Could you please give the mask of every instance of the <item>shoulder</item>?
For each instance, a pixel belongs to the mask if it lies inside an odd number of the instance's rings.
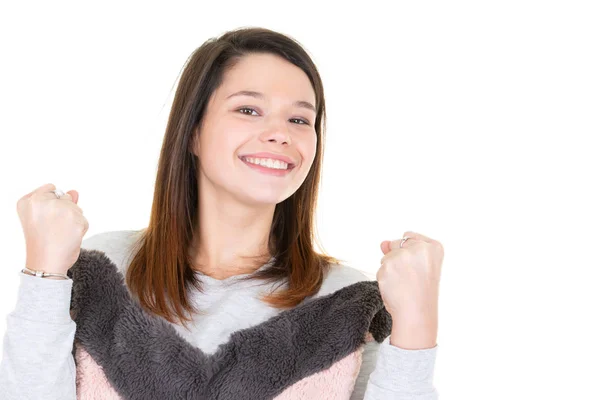
[[[108,258],[116,264],[120,272],[124,272],[133,255],[134,246],[143,230],[120,230],[116,231],[107,231],[98,233],[90,236],[82,241],[81,248],[91,250],[96,250],[104,252]]]
[[[342,264],[331,264],[328,273],[327,273],[319,291],[315,297],[325,296],[345,287],[361,281],[371,281],[376,279],[369,276],[367,272]]]

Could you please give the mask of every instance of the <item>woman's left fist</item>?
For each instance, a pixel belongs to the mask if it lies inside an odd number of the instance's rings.
[[[409,238],[400,246],[402,239],[381,242],[381,249],[384,255],[381,260],[381,266],[376,275],[384,305],[393,319],[392,338],[405,338],[410,342],[409,336],[420,336],[427,337],[435,343],[437,332],[439,286],[441,275],[441,268],[444,256],[444,250],[441,243],[418,233],[408,231],[402,237]]]

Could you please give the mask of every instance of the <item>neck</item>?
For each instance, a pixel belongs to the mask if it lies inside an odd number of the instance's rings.
[[[252,273],[270,260],[271,256],[268,245],[270,230],[275,209],[275,205],[258,206],[251,207],[233,199],[226,200],[209,195],[205,192],[199,197],[198,214],[194,236],[190,250],[194,269],[208,276],[218,279],[225,279],[235,275]]]

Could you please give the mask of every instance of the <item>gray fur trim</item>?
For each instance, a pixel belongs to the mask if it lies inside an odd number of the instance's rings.
[[[281,313],[256,326],[234,332],[227,343],[222,343],[214,354],[208,355],[188,342],[165,320],[147,312],[132,298],[125,285],[124,277],[103,251],[82,249],[78,260],[67,273],[73,280],[71,305],[76,325],[75,341],[86,350],[101,367],[114,389],[125,399],[237,399],[270,399],[303,378],[326,369],[358,349],[365,343],[365,335],[370,331],[377,342],[381,342],[391,333],[391,317],[384,307],[376,280],[359,282]]]

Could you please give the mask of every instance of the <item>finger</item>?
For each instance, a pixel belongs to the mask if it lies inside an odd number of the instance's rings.
[[[29,198],[36,193],[41,193],[50,191],[56,189],[55,185],[51,183],[48,183],[37,188],[23,196],[21,199],[27,199]]]
[[[387,240],[385,241],[383,241],[380,245],[380,247],[383,253],[386,254],[391,250],[389,246],[389,245],[391,242]]]
[[[408,231],[404,233],[404,237],[408,237],[424,241],[429,243],[433,243],[436,241],[424,235],[412,231]]]
[[[74,201],[71,199],[73,199],[72,195],[70,193],[66,193],[57,198],[55,194],[56,193],[50,192],[51,195],[58,200],[69,200]]]
[[[400,246],[402,243],[402,249],[406,248],[411,246],[418,241],[420,241],[420,239],[415,238],[411,236],[404,235],[404,238],[410,238],[407,240],[399,239],[391,241],[389,247],[390,245],[390,249],[397,249],[401,248]]]
[[[41,193],[49,191],[54,190],[56,189],[55,185],[51,183],[47,183],[47,184],[41,186],[33,191],[32,194],[38,192],[36,193]]]
[[[79,195],[78,196],[78,192],[75,190],[71,190],[66,193],[69,194],[70,194],[72,198],[72,201],[76,204],[77,204]]]

